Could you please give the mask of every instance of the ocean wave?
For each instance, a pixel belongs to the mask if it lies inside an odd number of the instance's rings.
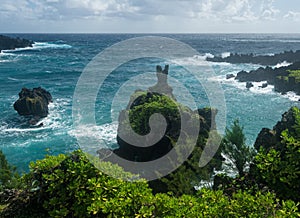
[[[221,57],[224,58],[229,57],[231,53],[229,52],[225,52],[221,54]]]
[[[246,90],[247,89],[246,87],[246,83],[244,82],[240,82],[236,80],[235,79],[235,78],[226,79],[226,75],[220,75],[218,76],[217,76],[209,78],[209,80],[220,82],[221,84],[225,84],[236,87],[237,88],[242,90]],[[229,72],[231,73],[229,74],[232,74],[236,76],[236,75],[237,74]]]
[[[11,77],[7,77],[8,80],[16,81],[20,81],[20,79],[18,79]]]
[[[75,129],[68,131],[68,135],[75,137],[86,138],[88,141],[86,145],[80,145],[83,146],[90,146],[88,147],[80,148],[90,153],[94,153],[101,148],[111,148],[115,147],[117,143],[116,138],[117,134],[118,122],[111,122],[113,123],[108,123],[101,125],[83,125],[79,126]]]
[[[262,89],[263,84],[267,83],[267,81],[263,81],[261,82],[252,82],[253,86],[249,90],[254,93],[259,94],[275,94],[274,90],[274,86],[272,85],[268,85],[267,87],[263,88]]]
[[[214,56],[213,54],[207,53],[203,55],[196,55],[192,57],[187,57],[175,59],[172,60],[172,62],[180,66],[199,66],[216,65],[222,65],[226,66],[231,65],[230,63],[222,62],[210,62],[205,59],[209,58],[213,58]]]
[[[13,60],[0,60],[0,64],[1,63],[11,62]]]
[[[19,135],[19,134],[23,135],[27,133],[36,132],[46,132],[50,130],[68,130],[70,127],[71,118],[69,119],[66,117],[64,115],[66,111],[67,105],[71,105],[71,100],[67,99],[56,99],[54,102],[49,104],[49,113],[47,117],[41,119],[37,124],[33,126],[29,126],[27,118],[19,117],[15,120],[17,121],[12,121],[8,122],[11,124],[5,126],[5,128],[1,128],[0,131],[3,133],[8,133],[11,135]],[[35,138],[39,138],[39,136],[35,134]]]
[[[274,39],[227,39],[228,41],[239,42],[273,42],[290,43],[299,43],[300,41],[300,39],[276,39],[272,38]]]
[[[11,54],[16,53],[24,51],[40,51],[42,49],[47,49],[51,48],[56,49],[67,49],[72,48],[72,46],[67,44],[60,44],[49,42],[36,42],[31,46],[33,47],[17,48],[13,50],[3,50],[2,49],[1,54],[8,55],[13,55]]]
[[[258,94],[277,95],[282,97],[287,98],[292,101],[296,102],[300,101],[300,95],[298,95],[295,93],[291,91],[283,95],[274,91],[274,85],[272,85],[268,84],[268,86],[264,88],[262,88],[262,85],[268,82],[266,81],[263,81],[259,82],[252,82],[253,86],[249,90],[251,93]],[[217,81],[221,83],[222,84],[224,84],[232,86],[241,90],[247,90],[246,86],[246,82],[240,82],[236,80],[235,79],[235,78],[226,79],[226,75],[220,75],[218,76],[209,78],[209,80]],[[235,75],[237,74],[231,73]]]
[[[3,130],[3,132],[38,132],[43,131],[48,129],[52,129],[49,127],[33,127],[31,128],[8,128]]]
[[[48,48],[63,49],[67,49],[72,48],[72,46],[67,44],[60,44],[49,42],[36,42],[33,44],[33,48],[40,49]]]
[[[240,82],[234,78],[226,79],[226,75],[222,75],[218,76],[209,78],[210,80],[217,81],[224,84],[230,85],[242,90],[247,90],[246,86],[246,82]],[[267,81],[262,81],[260,82],[252,82],[253,85],[254,86],[250,88],[249,91],[256,94],[275,94],[274,87],[273,85],[268,85],[267,87],[263,88],[262,89],[263,84],[267,83]],[[237,75],[233,73],[231,73],[234,75]]]
[[[284,61],[280,63],[279,63],[272,68],[276,68],[285,67],[290,65],[293,63],[289,63],[285,61]]]
[[[290,91],[291,92],[288,92],[284,95],[282,95],[286,98],[290,99],[292,101],[297,101],[295,102],[300,101],[300,95],[298,95],[294,92]]]

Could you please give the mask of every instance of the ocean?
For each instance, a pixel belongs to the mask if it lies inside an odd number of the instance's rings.
[[[14,37],[20,37],[32,40],[36,43],[30,48],[24,48],[11,51],[2,51],[0,55],[0,148],[6,156],[9,162],[16,166],[20,172],[28,172],[28,164],[32,161],[43,158],[48,154],[52,155],[69,152],[80,148],[74,133],[72,114],[73,96],[78,79],[89,62],[100,52],[116,43],[135,37],[148,36],[147,34],[5,34]],[[247,64],[209,63],[216,74],[209,79],[219,82],[224,91],[226,106],[226,122],[229,127],[235,119],[239,119],[244,128],[248,146],[252,146],[258,134],[263,127],[272,128],[281,118],[282,113],[286,111],[292,106],[300,106],[299,97],[290,92],[284,95],[274,92],[273,87],[260,88],[262,83],[255,83],[253,88],[247,90],[244,83],[237,82],[233,79],[226,80],[226,74],[235,74],[242,70],[255,70],[260,65]],[[170,65],[170,75],[181,82],[192,95],[198,107],[209,107],[209,101],[203,87],[190,77],[184,75],[181,65],[202,66],[207,56],[220,55],[226,56],[230,53],[248,53],[269,55],[291,50],[300,50],[300,35],[284,34],[158,34],[154,35],[175,39],[187,44],[198,51],[199,55],[174,60]],[[112,117],[117,117],[120,110],[126,107],[130,94],[127,99],[112,100],[120,87],[125,83],[142,72],[154,73],[157,64],[163,65],[170,62],[164,60],[152,58],[143,58],[123,64],[114,71],[105,81],[99,92],[95,106],[98,129],[91,132],[85,129],[81,131],[86,134],[97,134],[109,147],[116,147],[117,122]],[[41,121],[44,125],[40,128],[30,128],[24,118],[19,116],[13,108],[13,104],[18,98],[18,94],[23,87],[31,88],[39,86],[43,87],[51,93],[54,101],[49,106],[49,115]],[[130,87],[128,94],[138,88],[148,88],[144,86]],[[112,102],[118,105],[112,109]],[[277,67],[289,63],[280,63]],[[180,95],[180,91],[176,93]]]

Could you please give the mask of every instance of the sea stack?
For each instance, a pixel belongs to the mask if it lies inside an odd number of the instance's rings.
[[[52,97],[50,93],[44,89],[40,87],[31,89],[23,88],[19,94],[19,99],[13,104],[14,108],[18,113],[19,115],[26,116],[33,116],[33,119],[30,120],[30,124],[36,124],[40,118],[45,117],[48,115],[48,104],[52,101]]]

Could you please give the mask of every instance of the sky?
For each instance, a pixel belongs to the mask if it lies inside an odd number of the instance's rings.
[[[300,0],[0,0],[0,32],[5,33],[300,33]]]

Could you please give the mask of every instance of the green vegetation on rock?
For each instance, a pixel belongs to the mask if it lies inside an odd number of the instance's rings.
[[[300,81],[300,70],[288,70],[289,73],[290,71],[289,77],[294,77],[297,83],[299,83]]]
[[[256,157],[255,162],[256,166],[258,169],[260,178],[283,199],[292,199],[299,202],[300,200],[300,133],[300,109],[296,107],[292,107],[292,115],[294,119],[293,125],[288,129],[284,129],[281,133],[281,140],[279,144],[266,150],[262,145]]]

